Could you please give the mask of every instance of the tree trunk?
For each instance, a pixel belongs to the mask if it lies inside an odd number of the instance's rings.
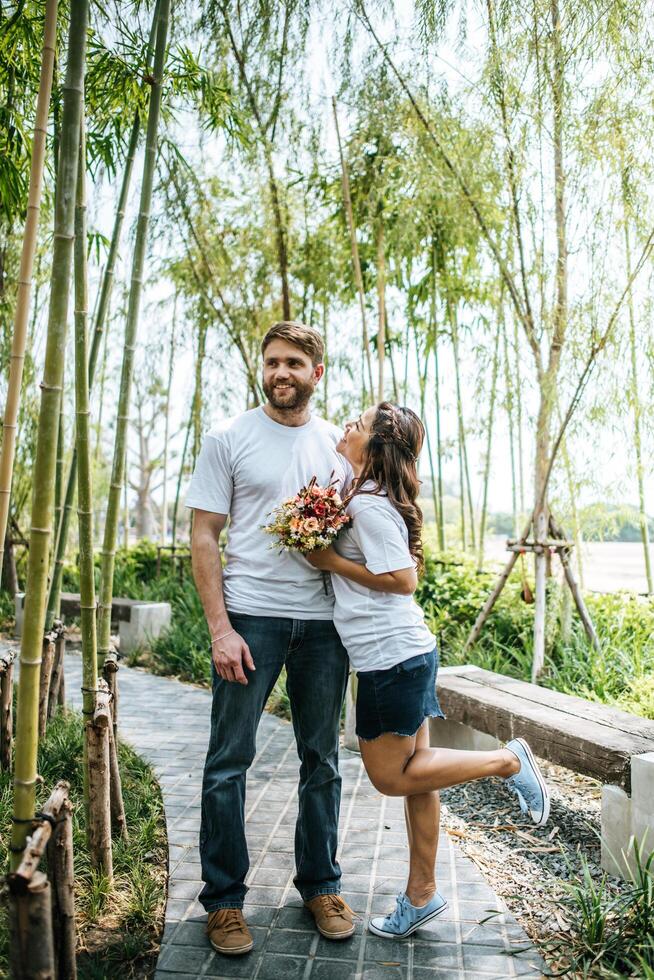
[[[378,374],[377,401],[381,403],[384,399],[384,370],[386,329],[385,318],[386,311],[385,298],[386,275],[384,233],[382,219],[378,216],[376,230],[376,253],[377,257],[376,270],[378,309],[377,351],[378,359]]]
[[[12,340],[12,345],[0,460],[0,547],[4,548],[6,540],[15,450],[15,440],[27,336],[34,256],[36,251],[38,226],[46,146],[47,125],[54,67],[58,0],[46,0],[43,43],[33,142],[31,149],[30,175],[26,221],[22,246]],[[0,568],[5,563],[0,558]]]
[[[160,540],[162,545],[166,544],[168,532],[168,454],[170,407],[170,398],[174,364],[176,331],[177,296],[176,292],[174,302],[170,341],[168,371],[166,391],[165,412],[164,446],[163,453],[163,493]]]
[[[414,323],[414,329],[416,360],[416,364],[420,388],[420,417],[424,425],[430,472],[431,488],[435,522],[438,528],[440,521],[440,516],[439,512],[435,473],[429,428],[426,421],[426,398],[429,356],[429,346],[427,342],[424,353],[424,366],[420,362],[420,354],[418,342],[417,329]]]
[[[442,469],[441,411],[440,404],[440,381],[438,339],[438,330],[436,314],[436,261],[435,244],[432,243],[432,278],[431,301],[431,316],[433,336],[433,347],[435,382],[435,403],[436,421],[438,485],[439,518],[438,531],[438,538],[440,551],[445,551],[445,526]]]
[[[553,314],[553,330],[547,367],[540,377],[540,403],[537,422],[536,439],[534,529],[536,542],[545,541],[548,535],[549,517],[546,495],[546,482],[548,477],[551,448],[551,428],[560,360],[567,324],[568,292],[566,215],[565,210],[565,175],[563,153],[564,57],[561,45],[561,24],[557,0],[550,0],[553,52],[551,79],[553,107],[554,186],[557,253],[556,272],[556,295]],[[536,553],[535,559],[536,601],[534,628],[534,645],[532,671],[532,682],[537,680],[544,664],[546,553]]]
[[[639,503],[639,520],[644,556],[648,595],[654,593],[654,582],[650,551],[649,532],[645,493],[641,427],[642,407],[640,399],[638,373],[635,317],[632,290],[628,294],[629,339],[631,378],[631,396],[633,411],[634,435],[634,446]],[[622,186],[626,266],[628,279],[632,277],[632,268],[628,213],[626,195],[625,177],[623,177]]]
[[[476,551],[476,540],[474,510],[468,461],[461,384],[459,361],[458,330],[456,310],[449,305],[454,360],[457,404],[458,435],[459,443],[459,458],[461,490],[462,521],[465,521],[465,508],[466,494],[468,504],[470,527],[470,546],[472,551]],[[465,551],[465,529],[463,535]]]
[[[502,315],[502,328],[504,344],[505,403],[507,415],[511,478],[512,500],[513,533],[516,538],[519,532],[518,503],[518,491],[515,452],[516,435],[514,429],[513,387],[512,368],[509,351],[506,325]]]
[[[101,662],[110,649],[110,633],[116,541],[121,489],[124,483],[127,427],[133,372],[133,358],[136,340],[150,211],[157,150],[157,134],[160,111],[162,81],[167,39],[170,0],[160,0],[156,38],[156,44],[149,109],[142,185],[133,260],[123,357],[110,490],[105,523],[101,572],[101,592],[98,631],[98,656]]]
[[[193,427],[192,460],[194,467],[200,451],[202,438],[202,397],[203,391],[202,386],[203,382],[202,377],[203,367],[206,351],[206,339],[207,327],[202,317],[198,325],[197,353],[195,364],[195,381],[192,408]]]
[[[492,439],[497,386],[497,380],[499,360],[499,348],[502,320],[501,322],[501,312],[496,335],[492,368],[491,386],[487,433],[486,450],[483,483],[483,494],[479,538],[478,569],[480,573],[483,569],[484,555],[484,546],[487,512],[488,491],[490,474]]]
[[[336,107],[336,100],[332,96],[332,104],[341,165],[343,196],[350,239],[354,276],[358,297],[361,316],[362,334],[362,345],[367,371],[368,389],[372,399],[374,390],[372,362],[366,316],[365,297],[353,211],[351,199],[348,168],[343,153]],[[362,405],[366,400],[365,374],[362,378]]]
[[[193,414],[191,410],[188,421],[178,475],[172,521],[172,530],[171,541],[173,552],[176,546],[179,503],[181,492],[181,488],[184,472],[185,461],[193,423]]]

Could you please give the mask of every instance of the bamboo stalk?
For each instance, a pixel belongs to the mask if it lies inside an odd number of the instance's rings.
[[[127,198],[140,129],[140,120],[137,112],[132,128],[119,199],[109,251],[107,263],[103,274],[88,361],[88,377],[89,389],[93,383],[100,349],[102,342],[112,286]],[[74,446],[70,465],[66,479],[66,490],[64,496],[60,521],[57,526],[54,564],[48,598],[48,607],[46,621],[46,629],[51,625],[50,621],[58,612],[63,574],[64,560],[77,476],[77,447]]]
[[[183,477],[185,461],[189,442],[192,425],[192,412],[187,426],[178,475],[173,513],[172,524],[171,542],[173,549],[173,554],[176,545],[177,527],[177,523],[180,497],[181,493],[181,485]]]
[[[633,299],[633,295],[630,291],[628,299],[629,340],[631,379],[631,390],[634,432],[634,447],[639,504],[639,521],[646,573],[647,589],[649,595],[654,594],[654,579],[651,560],[647,511],[646,506],[644,472],[641,428],[642,416],[642,408],[639,389],[635,317]],[[628,279],[632,274],[631,252],[626,195],[625,178],[623,177],[622,186],[626,267]]]
[[[135,158],[141,127],[140,112],[136,110],[132,124],[117,207],[107,259],[97,300],[88,365],[88,381],[90,390],[94,381],[100,349],[104,338],[104,350],[106,356],[106,339],[105,324],[107,320],[117,258]],[[77,449],[74,445],[69,471],[67,475],[61,522],[57,527],[55,556],[48,598],[48,608],[46,618],[46,628],[50,628],[51,622],[58,610],[68,530],[76,483],[77,459]],[[155,38],[158,9],[156,5],[149,37],[149,48],[152,49]],[[100,397],[100,427],[104,390]],[[99,431],[96,454],[99,448]]]
[[[108,692],[100,690],[97,667],[97,639],[93,544],[93,500],[89,392],[87,314],[88,310],[86,200],[84,165],[86,155],[84,125],[82,124],[80,138],[80,164],[78,175],[76,199],[75,242],[75,391],[80,588],[83,713],[94,723],[85,725],[85,759],[87,766],[84,782],[88,845],[94,867],[101,868],[108,877],[112,877],[111,824],[108,809],[100,804],[95,810],[93,802],[109,794],[110,767],[102,767],[108,748],[108,739],[98,731],[109,726]],[[104,789],[97,784],[103,777],[108,785]]]
[[[433,241],[431,254],[432,263],[431,315],[433,338],[433,347],[435,382],[434,386],[435,394],[436,429],[436,447],[438,478],[438,500],[439,504],[438,511],[439,515],[438,522],[438,539],[440,551],[445,551],[445,527],[443,491],[442,464],[441,413],[440,402],[440,383],[438,345],[438,331],[436,313],[436,247]]]
[[[126,326],[112,470],[103,541],[98,632],[98,656],[101,662],[110,650],[110,634],[116,540],[121,491],[124,479],[127,430],[133,371],[133,361],[138,321],[157,149],[157,136],[161,99],[161,92],[167,40],[170,0],[160,0],[152,81],[152,88],[149,106],[143,176],[132,268],[130,291]]]
[[[336,104],[336,99],[332,96],[332,103],[339,154],[341,165],[343,196],[350,239],[354,276],[358,297],[361,316],[362,336],[362,345],[365,356],[368,378],[368,389],[372,397],[374,389],[372,362],[366,316],[364,289],[351,198],[348,169],[343,152],[340,134]],[[365,394],[365,382],[363,388]]]
[[[27,580],[21,650],[21,663],[17,710],[14,791],[14,823],[12,829],[12,868],[20,864],[20,854],[26,838],[26,825],[23,821],[33,816],[35,799],[39,682],[45,615],[48,564],[53,518],[53,503],[59,405],[63,379],[63,354],[65,343],[74,228],[74,206],[88,14],[88,0],[71,0],[67,74],[64,87],[64,103],[57,183],[49,316],[36,453],[33,475],[33,496]]]
[[[177,307],[178,295],[176,290],[175,295],[170,339],[168,371],[166,393],[163,462],[163,493],[160,540],[162,545],[166,544],[168,529],[168,462],[169,456],[168,449],[170,413],[170,397],[173,373],[175,348]]]
[[[486,524],[492,441],[492,437],[497,387],[497,381],[499,361],[499,344],[501,333],[501,323],[498,323],[493,356],[491,386],[485,460],[483,482],[483,494],[479,536],[478,571],[483,571],[484,551],[484,544]]]
[[[76,980],[77,975],[75,951],[76,947],[76,935],[74,897],[74,867],[72,817],[72,806],[69,800],[65,800],[60,817],[56,824],[48,845],[48,867],[54,902],[55,941],[57,976],[63,980]]]
[[[504,343],[504,354],[505,398],[508,426],[511,477],[512,499],[513,533],[518,535],[518,507],[516,467],[515,458],[515,441],[513,407],[513,392],[506,326],[502,316],[502,327]]]
[[[34,134],[32,142],[27,214],[23,239],[18,281],[18,292],[14,317],[12,343],[0,460],[0,569],[4,559],[4,546],[7,529],[16,440],[18,414],[27,336],[34,259],[36,247],[46,146],[47,125],[54,67],[58,0],[46,0],[43,42]]]
[[[10,957],[11,975],[14,980],[55,980],[55,956],[52,923],[52,897],[50,884],[45,874],[37,872],[29,883],[27,891],[21,894],[10,893],[10,908],[12,941],[10,945]]]
[[[378,402],[384,401],[384,378],[385,344],[386,324],[385,317],[386,313],[385,298],[386,274],[384,238],[384,231],[382,221],[378,218],[376,236],[376,246],[377,252],[376,275],[378,306],[377,352],[378,360],[378,373],[377,396]]]

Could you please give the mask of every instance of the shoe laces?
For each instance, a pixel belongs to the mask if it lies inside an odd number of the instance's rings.
[[[223,909],[219,910],[221,915],[216,916],[216,924],[227,933],[242,931],[244,923],[240,910],[236,909]]]
[[[506,783],[508,791],[513,795],[517,797],[521,812],[525,814],[528,813],[530,805],[535,806],[537,802],[536,798],[529,800],[526,798],[522,790],[518,789],[513,780],[512,776]]]
[[[328,894],[319,896],[324,916],[328,917],[337,916],[341,916],[344,912],[350,914],[354,919],[356,915],[342,897],[336,894]]]
[[[399,927],[401,924],[401,920],[407,911],[407,907],[409,904],[406,894],[400,893],[396,898],[396,906],[394,910],[385,917],[387,923],[392,926]]]

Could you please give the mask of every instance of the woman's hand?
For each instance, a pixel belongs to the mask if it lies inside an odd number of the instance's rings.
[[[305,554],[305,558],[313,567],[323,571],[330,571],[334,564],[336,553],[331,545],[324,549],[318,549]]]

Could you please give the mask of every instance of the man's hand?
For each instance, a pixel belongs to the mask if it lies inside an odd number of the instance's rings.
[[[256,668],[248,646],[244,639],[234,630],[222,639],[212,644],[212,658],[216,669],[221,678],[229,682],[237,682],[246,686],[248,682],[244,672],[244,668],[254,671]]]
[[[313,567],[323,571],[330,571],[333,566],[336,553],[331,545],[324,549],[318,549],[305,554],[305,558]]]

